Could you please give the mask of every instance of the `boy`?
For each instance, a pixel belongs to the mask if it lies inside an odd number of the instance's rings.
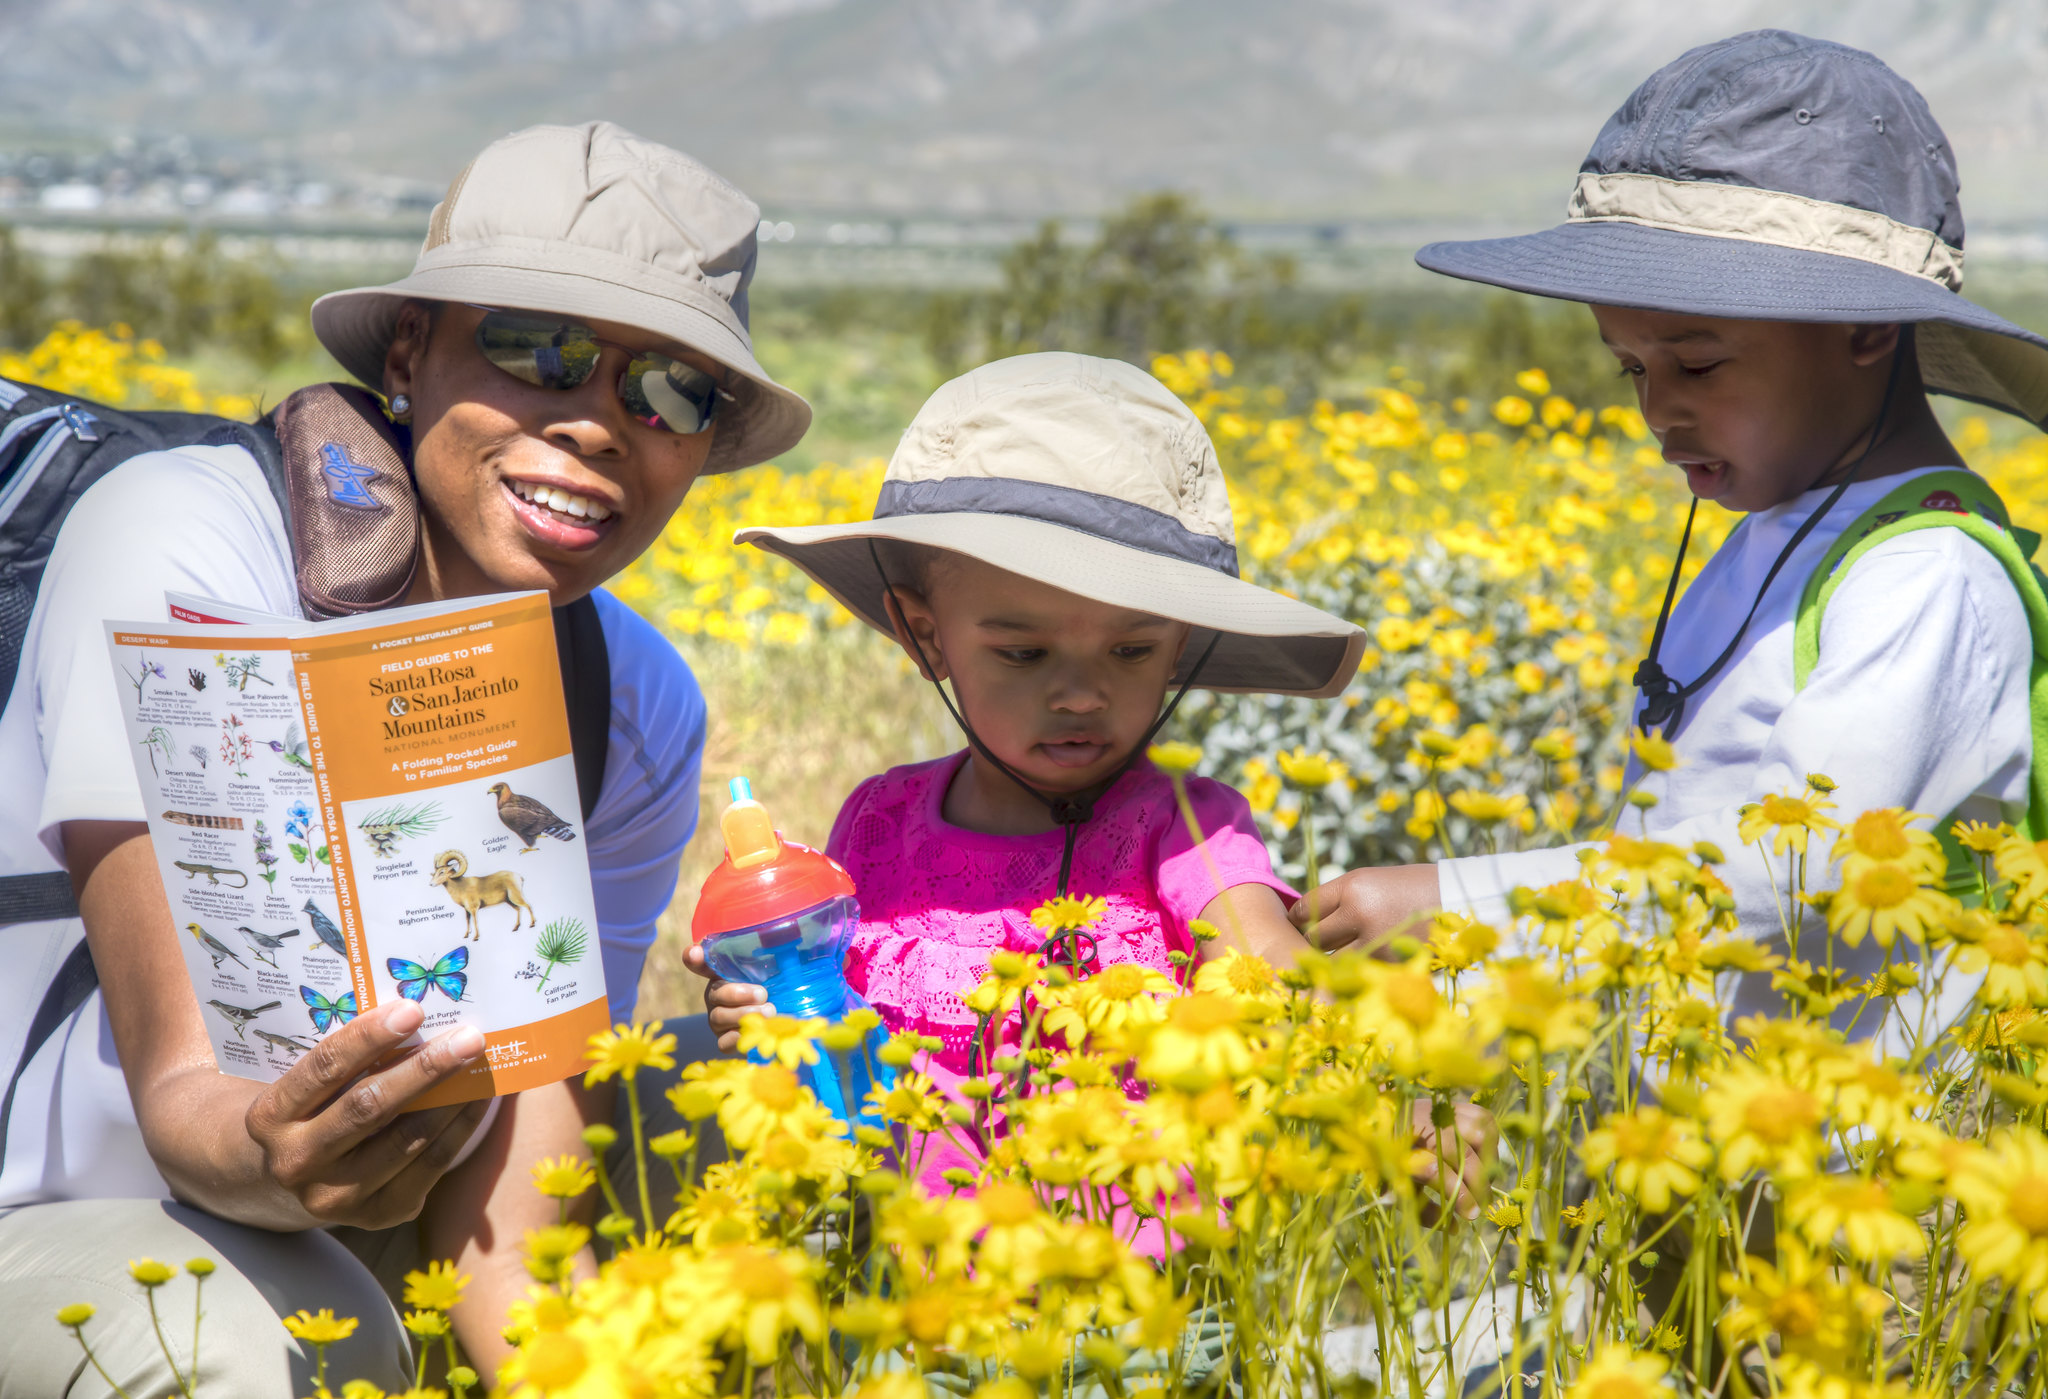
[[[1960,298],[1962,226],[1953,153],[1918,92],[1869,54],[1779,31],[1756,31],[1691,51],[1652,76],[1604,126],[1580,172],[1565,225],[1526,237],[1427,246],[1416,259],[1435,272],[1590,304],[1602,338],[1634,383],[1646,422],[1695,494],[1749,515],[1665,618],[1641,669],[1635,723],[1673,740],[1681,766],[1633,776],[1658,802],[1644,814],[1649,835],[1683,846],[1709,840],[1730,856],[1723,870],[1750,935],[1781,942],[1776,897],[1762,863],[1737,835],[1739,808],[1823,773],[1836,780],[1836,816],[1892,805],[1931,815],[1942,832],[1956,819],[2014,820],[2028,811],[2031,763],[2030,671],[2036,649],[2020,590],[2037,587],[1991,490],[1966,472],[1926,401],[1929,391],[1961,396],[2041,424],[2048,413],[2048,343]],[[1348,873],[1321,892],[1325,943],[1376,939],[1440,905],[1503,921],[1508,890],[1576,877],[1578,847]],[[1889,522],[1972,508],[1996,528],[1906,528],[1849,559],[1822,611],[1806,593],[1836,546]],[[1884,953],[1871,941],[1835,954],[1850,976],[1870,970]],[[1759,976],[1737,993],[1737,1017],[1773,1005]]]

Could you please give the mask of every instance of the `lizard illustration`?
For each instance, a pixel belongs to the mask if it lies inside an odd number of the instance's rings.
[[[264,1041],[276,1049],[287,1052],[294,1062],[299,1053],[307,1052],[314,1047],[292,1036],[256,1028],[252,1031],[260,1040]]]
[[[207,864],[182,861],[174,861],[174,866],[187,872],[189,881],[201,874],[208,876],[209,884],[218,885],[222,882],[220,876],[234,876],[240,879],[240,884],[225,886],[232,888],[245,888],[248,882],[246,873],[236,869],[214,866]]]

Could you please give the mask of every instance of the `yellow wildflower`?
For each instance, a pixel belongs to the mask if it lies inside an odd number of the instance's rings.
[[[2048,895],[2048,841],[2035,842],[2016,834],[2001,841],[1994,854],[1994,867],[1999,877],[2014,884],[2014,903],[2023,910]]]
[[[1899,862],[1916,871],[1923,871],[1931,878],[1941,874],[1947,861],[1934,834],[1911,826],[1909,822],[1925,819],[1924,814],[1895,808],[1883,808],[1864,812],[1852,821],[1835,844],[1832,861],[1845,864],[1845,877],[1851,869],[1867,863]]]
[[[470,1280],[469,1275],[459,1273],[451,1259],[431,1262],[424,1271],[409,1271],[405,1276],[404,1300],[406,1305],[451,1312],[462,1300],[464,1291]]]
[[[1047,933],[1087,929],[1102,917],[1107,907],[1107,898],[1095,897],[1054,896],[1035,908],[1030,915],[1032,925]]]
[[[1854,1176],[1832,1176],[1794,1187],[1785,1198],[1785,1218],[1817,1246],[1826,1246],[1840,1233],[1852,1257],[1866,1263],[1889,1262],[1897,1258],[1923,1256],[1929,1244],[1917,1222],[1897,1209],[1891,1191],[1880,1181]]]
[[[1669,1392],[1663,1381],[1668,1365],[1662,1357],[1652,1353],[1640,1352],[1619,1343],[1606,1343],[1597,1350],[1565,1394],[1565,1399],[1663,1399]]]
[[[1154,765],[1172,777],[1183,777],[1194,771],[1201,761],[1203,754],[1202,749],[1197,745],[1182,742],[1168,742],[1151,745],[1147,751],[1147,756]]]
[[[816,1039],[828,1027],[824,1019],[755,1014],[744,1017],[740,1022],[738,1047],[741,1052],[783,1064],[791,1069],[820,1062]]]
[[[1729,1066],[1705,1096],[1709,1140],[1718,1148],[1722,1176],[1733,1182],[1760,1168],[1792,1179],[1810,1174],[1823,1148],[1819,1133],[1826,1113],[1818,1096],[1778,1075],[1740,1064]]]
[[[678,1042],[673,1034],[657,1034],[658,1023],[650,1022],[632,1026],[620,1025],[590,1037],[586,1056],[594,1065],[586,1073],[584,1082],[587,1087],[620,1075],[630,1084],[642,1067],[668,1071],[674,1067],[672,1052]]]
[[[1478,825],[1489,826],[1512,820],[1522,815],[1528,808],[1528,798],[1520,793],[1501,795],[1471,790],[1461,790],[1452,793],[1448,799],[1450,806]]]
[[[1882,947],[1889,949],[1900,932],[1916,942],[1924,942],[1927,927],[1942,924],[1954,901],[1947,896],[1926,886],[1936,872],[1924,863],[1869,859],[1852,853],[1845,868],[1843,882],[1827,903],[1828,926],[1853,948],[1869,935]]]
[[[169,1281],[174,1274],[173,1267],[160,1261],[146,1257],[129,1263],[128,1270],[132,1279],[146,1288],[152,1289]]]
[[[563,1155],[555,1158],[543,1158],[532,1166],[532,1175],[535,1188],[541,1195],[566,1200],[580,1195],[595,1185],[595,1172],[591,1162],[584,1158]]]
[[[1638,729],[1629,736],[1632,750],[1638,762],[1648,771],[1657,772],[1671,771],[1681,765],[1681,761],[1673,746],[1660,729],[1654,732]]]
[[[1986,1150],[1956,1175],[1950,1187],[1965,1209],[1965,1225],[1958,1244],[1961,1256],[1979,1276],[2002,1280],[2026,1304],[2036,1323],[2048,1323],[2048,1139],[2035,1128],[2014,1127],[1989,1140]]]
[[[1690,1122],[1651,1106],[1641,1106],[1631,1113],[1609,1113],[1598,1129],[1588,1135],[1581,1151],[1586,1171],[1596,1175],[1613,1167],[1616,1190],[1639,1201],[1647,1212],[1662,1214],[1670,1208],[1673,1195],[1690,1196],[1700,1188],[1700,1171],[1711,1161],[1711,1152]]]
[[[1291,753],[1278,753],[1275,759],[1284,778],[1293,785],[1304,790],[1317,790],[1333,784],[1341,784],[1346,780],[1347,772],[1345,765],[1332,759],[1327,753],[1310,753],[1304,748],[1298,747]]]
[[[1822,814],[1835,806],[1816,792],[1804,797],[1776,794],[1744,808],[1738,827],[1738,836],[1746,843],[1755,843],[1768,832],[1773,853],[1784,856],[1790,849],[1805,854],[1809,834],[1816,831],[1841,829],[1840,824]]]
[[[2002,824],[1995,825],[1979,822],[1959,821],[1952,825],[1951,832],[1963,847],[1980,855],[1991,855],[2007,840],[2013,838],[2014,832],[2010,826]]]
[[[1251,1050],[1244,1033],[1246,1013],[1243,1003],[1235,996],[1198,992],[1178,998],[1171,1005],[1164,1021],[1149,1034],[1140,1058],[1140,1069],[1154,1079],[1190,1086],[1202,1086],[1218,1077],[1232,1077],[1245,1071],[1251,1064]]]
[[[304,1309],[282,1319],[284,1326],[294,1338],[316,1347],[334,1344],[346,1339],[354,1333],[358,1325],[357,1318],[336,1318],[331,1308],[323,1308],[315,1314]]]

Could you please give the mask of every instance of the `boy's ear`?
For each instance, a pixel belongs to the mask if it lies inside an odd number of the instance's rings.
[[[1860,367],[1867,367],[1881,362],[1898,349],[1902,341],[1901,326],[1897,323],[1859,324],[1850,326],[1850,350],[1853,363]]]
[[[884,602],[898,644],[913,661],[924,678],[935,683],[948,678],[948,670],[938,644],[935,620],[924,597],[914,589],[892,585],[886,590]]]

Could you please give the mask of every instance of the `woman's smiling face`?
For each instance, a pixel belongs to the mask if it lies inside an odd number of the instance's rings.
[[[627,326],[564,314],[563,319],[588,325],[607,343],[595,373],[575,390],[552,390],[527,384],[487,361],[473,339],[484,310],[462,304],[407,305],[386,360],[385,392],[406,394],[412,402],[413,463],[423,514],[423,563],[413,600],[525,589],[547,590],[556,606],[573,601],[625,568],[655,540],[701,471],[718,425],[685,437],[641,422],[629,414],[616,389],[630,355],[618,346],[661,350],[723,379],[726,370],[702,356]]]
[[[1080,792],[1108,778],[1142,740],[1155,720],[1188,634],[1186,624],[1088,599],[965,556],[947,553],[927,569],[922,589],[897,588],[894,596],[916,643],[939,679],[950,678],[977,737],[1006,765],[1043,791]]]
[[[1877,414],[1890,354],[1900,341],[1897,325],[1854,325],[1738,320],[1597,306],[1591,308],[1604,341],[1634,384],[1640,409],[1666,460],[1683,469],[1694,495],[1745,513],[1781,504],[1812,488],[1859,443]]]

